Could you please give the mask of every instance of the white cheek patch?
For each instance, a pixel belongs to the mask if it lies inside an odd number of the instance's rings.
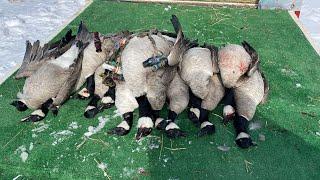
[[[32,115],[36,115],[41,117],[45,117],[45,115],[41,109],[37,109],[39,110],[35,110],[35,111],[30,114]]]
[[[85,76],[85,80],[86,79],[93,75],[94,74],[89,74]]]
[[[87,89],[88,88],[83,88],[78,94],[82,96],[83,97],[84,97],[88,98],[90,95]]]
[[[19,101],[26,105],[26,101],[22,99],[19,99]]]
[[[202,123],[201,124],[201,129],[207,126],[212,126],[214,124],[210,123],[212,122],[206,121]]]
[[[129,130],[130,128],[130,127],[126,121],[122,121],[117,127],[124,128],[122,129]]]
[[[101,101],[103,104],[115,103],[114,102],[114,100],[109,96],[105,97],[103,97]]]
[[[173,129],[180,129],[174,122],[170,122],[172,123],[169,123],[169,126],[168,124],[165,130],[167,131]]]
[[[231,115],[235,113],[235,109],[230,105],[226,105],[225,107],[224,105],[223,112],[223,116],[225,117]]]
[[[85,110],[86,113],[87,111],[97,108],[94,106],[88,106]]]
[[[250,138],[250,135],[244,132],[241,132],[241,134],[240,132],[236,138],[236,140],[244,138]]]
[[[248,121],[250,120],[244,115],[239,114],[239,116],[243,117],[244,118]]]
[[[137,127],[140,128],[153,128],[154,125],[152,119],[149,117],[143,117],[139,118]]]
[[[200,114],[200,110],[197,108],[190,108],[190,111],[194,113],[199,120]]]
[[[155,122],[155,127],[156,127],[163,121],[165,120],[162,118],[157,118]]]

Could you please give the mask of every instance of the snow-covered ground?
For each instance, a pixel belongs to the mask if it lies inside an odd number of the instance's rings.
[[[22,61],[25,50],[25,41],[28,40],[34,41],[39,39],[42,43],[48,41],[53,35],[57,33],[64,24],[86,4],[86,0],[45,0],[47,1],[39,0],[0,0],[0,85],[2,79],[11,74]]]
[[[320,0],[304,0],[303,3],[301,10],[301,14],[300,19],[305,28],[308,30],[311,35],[311,36],[315,41],[319,48],[320,46]]]

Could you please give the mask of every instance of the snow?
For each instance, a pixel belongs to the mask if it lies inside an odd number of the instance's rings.
[[[149,147],[150,150],[154,149],[158,149],[160,145],[159,144],[151,143],[150,143],[148,147]]]
[[[55,131],[50,134],[50,135],[54,137],[55,140],[54,141],[52,144],[54,146],[62,142],[70,137],[71,136],[75,134],[71,131],[69,130],[63,130],[58,132]]]
[[[165,8],[163,9],[166,11],[167,11],[171,10],[171,6],[169,5]]]
[[[34,149],[34,145],[31,141],[29,148],[29,151],[32,151],[33,147]]]
[[[75,14],[86,4],[86,0],[53,0],[43,1],[39,0],[17,1],[0,0],[0,58],[0,78],[1,80],[11,74],[22,61],[25,51],[25,41],[27,40],[34,41],[39,40],[44,43],[50,40],[54,34],[56,34],[60,27]]]
[[[117,111],[119,110],[114,110],[114,116],[113,114],[112,118],[121,117],[121,114]]]
[[[71,122],[69,125],[68,129],[78,129],[80,127],[77,122]]]
[[[35,138],[39,135],[36,133],[40,133],[44,131],[49,128],[49,125],[44,123],[45,122],[36,122],[35,124],[36,126],[37,127],[31,130],[32,132],[32,138]]]
[[[257,122],[250,122],[249,125],[249,130],[253,131],[256,130],[263,128],[262,127],[262,123],[259,121],[255,121]]]
[[[29,154],[25,151],[21,153],[20,157],[24,163],[27,159]]]
[[[94,134],[96,134],[97,133],[103,129],[107,121],[108,122],[110,119],[107,117],[105,117],[105,118],[101,116],[98,118],[99,122],[99,123],[97,127],[89,126],[88,128],[88,132],[84,133],[84,136],[88,138]]]
[[[36,123],[36,125],[37,127],[31,130],[31,131],[35,133],[39,133],[45,131],[47,128],[48,130],[49,125],[44,123],[45,122],[38,122],[40,123]]]
[[[29,154],[32,150],[34,148],[34,144],[31,142],[29,146],[28,151],[25,145],[22,145],[17,148],[14,152],[16,154],[20,154],[20,159],[21,157],[22,162],[26,162],[26,161],[28,158]]]
[[[132,176],[135,172],[135,170],[127,167],[124,167],[123,170],[122,174],[119,176],[124,178],[128,178],[132,177]]]
[[[102,162],[98,164],[97,167],[102,170],[106,170],[107,168],[107,164],[103,162]]]
[[[143,175],[144,174],[146,173],[145,169],[143,167],[139,167],[141,168],[138,168],[138,173]]]
[[[225,144],[221,146],[218,146],[217,149],[221,150],[219,151],[228,152],[230,149],[230,147]]]
[[[318,0],[304,0],[301,9],[301,14],[300,19],[305,28],[310,32],[311,36],[315,41],[319,48],[320,46],[320,1]]]

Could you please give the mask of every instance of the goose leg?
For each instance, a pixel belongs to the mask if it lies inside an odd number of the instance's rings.
[[[110,87],[101,100],[101,102],[98,107],[99,111],[100,112],[101,112],[105,109],[111,108],[115,103],[115,87]]]
[[[160,117],[160,110],[154,110],[153,113],[153,119],[155,122],[155,127],[159,130],[165,130],[165,128],[167,125],[168,124],[167,121]]]
[[[168,120],[166,122],[167,126],[166,124],[165,131],[168,138],[172,138],[185,137],[186,135],[186,133],[180,129],[180,127],[174,122],[176,119],[178,115],[178,114],[173,111],[169,110],[168,116]]]
[[[200,116],[200,112],[202,100],[194,95],[191,90],[190,88],[189,91],[189,96],[190,96],[188,108],[188,118],[195,124],[193,125],[200,126],[200,122],[199,120]]]
[[[200,108],[200,115],[199,122],[201,123],[200,128],[201,128],[198,134],[198,136],[210,135],[214,133],[215,131],[215,127],[209,120],[209,110],[202,108]]]
[[[84,116],[87,118],[94,118],[97,113],[98,115],[99,110],[97,106],[98,106],[98,102],[101,98],[97,95],[95,94],[91,99],[88,104],[87,108],[85,109]]]
[[[123,120],[118,126],[114,128],[109,130],[108,133],[108,134],[112,134],[122,136],[127,135],[130,131],[132,127],[133,121],[133,112],[129,112],[124,114],[123,115]]]
[[[35,122],[43,120],[45,118],[49,111],[49,109],[52,105],[53,101],[53,99],[50,99],[48,100],[44,103],[42,104],[40,109],[38,109],[31,113],[32,114],[22,119],[21,118],[21,122]]]
[[[19,111],[26,111],[28,108],[25,103],[22,103],[24,102],[17,100],[19,101],[14,101],[9,105],[13,105],[11,106],[17,107],[15,108]]]
[[[148,136],[152,131],[154,124],[152,118],[153,111],[151,106],[146,96],[141,96],[137,98],[136,99],[139,105],[139,115],[138,126],[138,130],[136,136],[137,141],[143,137]]]
[[[79,91],[78,96],[79,99],[86,99],[90,97],[94,94],[95,86],[94,74],[90,76],[86,79],[86,87]]]
[[[225,124],[231,121],[232,121],[232,120],[235,116],[235,107],[234,109],[235,105],[234,92],[232,89],[228,89],[227,91],[226,89],[226,94],[224,98],[223,116],[223,123],[225,123]]]
[[[250,136],[248,132],[248,126],[249,122],[244,116],[236,115],[235,122],[234,120],[234,125],[236,132],[237,135],[236,140],[235,139],[237,145],[241,148],[248,148],[253,145],[254,145]]]

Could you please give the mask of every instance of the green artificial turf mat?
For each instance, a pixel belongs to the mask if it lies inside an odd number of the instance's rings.
[[[231,3],[258,3],[258,0],[195,0],[193,1],[199,1],[212,2],[216,2]],[[181,0],[184,1],[191,1],[189,0]]]
[[[213,43],[220,46],[226,43],[239,43],[246,39],[259,52],[263,70],[268,78],[271,88],[268,103],[258,107],[253,121],[262,123],[264,127],[251,133],[253,139],[259,145],[246,150],[239,149],[234,142],[234,131],[231,124],[224,126],[218,116],[223,113],[220,105],[209,117],[216,126],[216,135],[197,138],[198,128],[193,126],[184,113],[179,116],[178,125],[189,134],[186,138],[170,140],[156,130],[149,137],[138,143],[134,140],[135,128],[125,137],[107,136],[106,131],[121,122],[121,117],[113,117],[115,108],[103,112],[100,116],[107,116],[108,120],[104,128],[81,146],[83,134],[87,131],[89,126],[99,126],[98,118],[87,120],[82,115],[88,101],[71,99],[62,106],[57,117],[50,114],[42,123],[22,123],[18,121],[32,111],[19,112],[9,103],[15,99],[17,92],[22,89],[25,80],[14,80],[12,76],[0,86],[0,179],[11,179],[19,175],[25,179],[45,179],[49,178],[72,179],[105,179],[104,172],[97,167],[96,160],[107,164],[107,173],[113,179],[186,179],[289,179],[320,179],[320,136],[315,133],[320,131],[320,78],[320,59],[297,26],[286,11],[260,11],[253,9],[240,9],[196,7],[175,5],[169,10],[165,10],[166,5],[121,3],[102,1],[95,1],[61,33],[60,37],[69,27],[76,31],[79,20],[84,20],[90,30],[108,33],[124,30],[137,30],[155,28],[173,31],[170,22],[171,13],[179,17],[185,33],[187,37],[197,38],[201,42]],[[24,145],[29,156],[26,161],[21,161],[19,147]],[[217,147],[224,144],[231,147],[228,152],[222,152]],[[265,135],[265,142],[258,139],[259,134]],[[138,117],[135,112],[134,128]]]

